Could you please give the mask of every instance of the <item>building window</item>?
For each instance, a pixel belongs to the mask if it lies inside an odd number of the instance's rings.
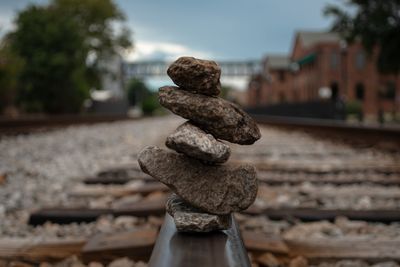
[[[261,102],[261,84],[256,80],[255,80],[251,82],[251,86],[255,92],[255,99],[254,103],[257,105],[259,105]]]
[[[337,100],[339,95],[339,87],[337,82],[335,81],[333,82],[332,82],[330,87],[331,89],[331,99],[333,100]]]
[[[363,51],[358,51],[356,55],[355,64],[356,64],[356,68],[360,70],[364,68],[365,66],[366,61],[365,54]]]
[[[279,102],[281,103],[285,103],[286,102],[286,98],[283,92],[280,92],[279,95]]]
[[[355,88],[355,96],[357,100],[362,101],[363,101],[365,96],[365,92],[364,85],[361,83],[357,83],[356,87]]]
[[[330,65],[332,69],[337,69],[339,64],[339,54],[335,51],[333,51],[330,56]]]
[[[294,90],[293,93],[293,100],[294,102],[298,102],[299,100],[299,95],[297,90]]]
[[[278,78],[280,82],[284,82],[285,80],[285,71],[284,70],[280,70],[278,73]]]
[[[261,87],[257,87],[256,90],[256,101],[257,105],[261,104],[262,103],[261,94]]]
[[[379,91],[379,97],[382,99],[391,100],[395,100],[396,94],[396,85],[394,81],[388,81]]]

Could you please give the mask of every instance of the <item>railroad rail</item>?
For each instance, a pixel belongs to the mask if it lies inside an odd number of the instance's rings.
[[[163,221],[167,188],[144,175],[136,164],[100,170],[96,175],[85,177],[67,192],[70,199],[86,199],[91,201],[106,196],[112,199],[112,203],[102,206],[64,206],[48,208],[44,207],[30,213],[29,224],[36,226],[51,222],[59,224],[66,224],[95,221],[103,215],[111,215],[124,221],[123,215],[140,217],[139,221],[148,223],[121,232],[103,233],[93,236],[81,236],[68,240],[46,240],[38,242],[35,240],[15,238],[14,242],[0,238],[0,259],[22,260],[28,263],[39,263],[46,261],[62,260],[72,255],[76,255],[86,263],[94,261],[101,262],[105,265],[118,258],[127,257],[135,261],[150,261],[149,266],[249,266],[248,252],[252,262],[265,267],[274,256],[287,266],[298,257],[306,258],[310,264],[322,262],[345,260],[361,260],[371,263],[389,261],[400,261],[400,241],[399,237],[377,236],[366,240],[344,235],[339,238],[320,238],[296,236],[286,236],[281,233],[274,235],[262,231],[257,224],[263,225],[265,216],[272,220],[281,220],[304,227],[312,224],[334,225],[337,218],[345,216],[349,219],[351,227],[361,227],[360,223],[372,228],[375,223],[386,223],[378,227],[387,229],[400,220],[399,208],[392,203],[385,208],[372,206],[366,209],[356,209],[337,206],[325,207],[322,202],[313,208],[302,204],[297,207],[286,207],[282,205],[275,207],[255,206],[236,216],[242,227],[241,233],[233,217],[232,228],[226,231],[201,235],[177,233],[172,219],[168,214]],[[249,161],[257,166],[261,186],[268,186],[290,184],[291,186],[307,182],[313,185],[329,184],[333,187],[330,196],[339,194],[335,186],[346,186],[353,184],[383,185],[390,189],[400,184],[400,165],[396,162],[383,161],[382,164],[370,164],[358,161],[354,164],[348,160],[353,155],[338,154],[334,151],[306,151],[291,149],[285,152],[292,156],[280,162],[271,161],[268,152],[274,154],[274,150],[268,150],[269,146],[284,147],[294,142],[268,140],[265,150],[257,150],[253,153],[246,152],[231,160],[236,163]],[[399,130],[395,128],[355,125],[350,125],[335,121],[254,116],[260,124],[267,124],[290,130],[301,129],[311,134],[319,134],[325,137],[338,137],[354,142],[362,140],[370,147],[368,136],[375,138],[378,143],[382,141],[398,145]],[[45,130],[80,123],[85,124],[130,119],[116,116],[78,119],[74,116],[69,122],[67,118],[60,121],[42,120],[43,124],[31,122],[24,124],[20,119],[21,126],[8,124],[17,131],[23,130],[29,132],[39,129]],[[384,200],[397,201],[400,193],[388,190],[388,192],[372,194],[356,191],[356,193],[376,201]],[[327,154],[326,162],[338,158],[349,164],[334,164],[328,168],[319,165],[318,157]],[[129,184],[133,181],[142,181],[133,187]],[[357,149],[357,153],[362,154],[366,149]],[[304,196],[304,191],[299,191],[298,195]],[[324,198],[308,198],[319,201]],[[292,225],[289,229],[293,231],[296,226]],[[300,161],[305,158],[310,161]],[[296,159],[301,162],[296,165]]]
[[[344,121],[336,120],[321,119],[305,118],[285,117],[277,116],[262,115],[256,114],[250,114],[258,123],[275,125],[290,126],[306,127],[313,128],[320,128],[340,130],[359,132],[359,131],[370,133],[391,134],[398,136],[400,133],[400,126],[387,126],[389,125],[382,126],[378,125],[356,124],[345,123]]]
[[[240,232],[236,222],[233,216],[231,216],[231,228],[221,232],[214,232],[206,234],[200,234],[178,233],[174,223],[172,217],[167,214],[152,253],[149,263],[149,267],[182,267],[186,266],[233,267],[251,267],[250,262],[242,240]]]
[[[46,260],[60,260],[70,255],[78,255],[85,262],[97,261],[106,264],[119,257],[128,257],[134,260],[150,261],[150,266],[248,266],[247,252],[251,254],[253,259],[265,266],[263,255],[272,254],[279,256],[283,260],[290,261],[299,256],[308,258],[309,263],[315,263],[333,260],[350,259],[365,260],[369,262],[381,262],[385,260],[400,260],[400,251],[396,249],[399,245],[399,240],[386,240],[374,239],[366,246],[364,241],[345,237],[337,240],[302,239],[297,237],[286,239],[281,235],[272,236],[261,232],[244,228],[240,234],[237,223],[232,217],[232,228],[227,231],[210,233],[205,235],[177,233],[172,217],[168,215],[158,223],[159,227],[163,223],[161,230],[145,228],[135,229],[119,233],[109,233],[68,241],[69,243],[58,241],[54,243],[43,242],[35,243],[31,240],[21,240],[11,248],[9,243],[0,241],[0,257],[15,259],[16,255],[29,262],[40,262]],[[127,169],[117,168],[99,171],[96,182],[103,184],[102,178],[106,181],[102,190],[89,190],[93,184],[93,176],[88,185],[85,178],[81,182],[87,184],[78,190],[72,190],[71,195],[77,196],[96,197],[111,194],[116,197],[134,194],[153,195],[151,198],[129,203],[124,206],[107,209],[83,208],[61,208],[45,209],[32,213],[28,223],[35,226],[48,222],[63,224],[86,222],[94,221],[102,215],[112,214],[116,217],[123,215],[131,215],[148,218],[165,214],[165,197],[154,198],[154,193],[164,191],[164,187],[156,186],[155,182],[147,181],[138,188],[123,188],[123,185],[113,185],[107,175],[114,177],[133,176],[129,179],[145,179],[135,175],[137,167],[127,166]],[[250,209],[244,212],[246,218],[254,218],[265,215],[274,220],[285,220],[291,222],[308,221],[321,222],[327,220],[333,221],[339,216],[345,216],[351,220],[359,220],[367,222],[377,222],[390,223],[400,221],[398,209],[378,209],[359,210],[347,209],[291,208],[281,207],[277,209],[268,208],[264,209]],[[379,247],[379,253],[373,252]],[[358,249],[349,249],[351,246]]]
[[[287,129],[292,129],[294,128],[303,130],[310,134],[341,141],[347,143],[358,146],[368,147],[372,146],[386,150],[399,151],[400,149],[400,126],[378,125],[352,124],[337,120],[286,117],[265,115],[255,114],[250,115],[260,124],[272,125]]]
[[[73,125],[98,123],[111,122],[125,120],[129,120],[134,119],[126,115],[116,115],[94,114],[87,114],[83,115],[67,115],[35,116],[31,116],[16,118],[0,118],[0,136],[5,135],[24,134],[39,131],[47,130],[62,127]]]
[[[367,125],[351,124],[335,120],[330,120],[303,118],[284,117],[264,115],[255,114],[251,114],[258,123],[278,126],[282,127],[299,128],[310,130],[329,131],[342,132],[348,134],[362,134],[363,139],[369,138],[375,140],[384,137],[386,142],[388,140],[395,140],[400,147],[400,127],[392,126]],[[21,134],[67,126],[71,125],[88,124],[119,121],[136,119],[123,114],[119,115],[99,114],[83,114],[79,115],[56,115],[30,116],[18,118],[0,118],[0,135],[6,135]]]

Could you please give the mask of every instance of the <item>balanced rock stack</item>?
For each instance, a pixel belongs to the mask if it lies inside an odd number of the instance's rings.
[[[219,140],[224,140],[234,143],[246,145],[252,144],[262,136],[254,120],[236,105],[218,97],[220,93],[220,67],[213,61],[202,60],[191,57],[181,57],[170,66],[167,72],[170,77],[177,86],[166,86],[159,89],[159,100],[160,104],[174,113],[188,120],[167,137],[166,146],[178,153],[152,146],[144,149],[139,155],[139,164],[143,171],[166,185],[174,192],[166,203],[167,211],[173,218],[178,231],[185,232],[206,232],[230,228],[230,213],[246,209],[254,202],[257,192],[257,183],[255,167],[247,165],[240,165],[224,164],[230,156],[230,147]]]

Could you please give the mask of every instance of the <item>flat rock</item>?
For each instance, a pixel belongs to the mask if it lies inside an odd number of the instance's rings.
[[[210,134],[208,134],[196,126],[188,122],[186,122],[177,128],[175,132],[168,136],[166,140],[166,146],[178,152],[182,153],[186,155],[206,162],[223,163],[227,161],[230,155],[230,150],[229,146],[217,140]]]
[[[230,164],[220,165],[207,165],[195,159],[185,156],[185,155],[167,151],[154,146],[150,146],[141,151],[138,158],[139,165],[143,171],[166,185],[189,204],[206,212],[214,214],[228,214],[235,211],[240,211],[246,209],[254,202],[257,192],[257,181],[255,168],[249,165],[234,165]]]
[[[260,131],[254,120],[240,108],[236,105],[221,98],[215,97],[210,97],[185,91],[173,86],[167,86],[159,88],[159,100],[160,104],[174,113],[184,118],[188,119],[202,129],[211,134],[216,138],[239,144],[246,145],[252,144],[261,137]]]
[[[225,230],[229,228],[230,224],[230,215],[218,215],[206,213],[190,205],[183,201],[180,197],[175,194],[172,194],[167,201],[166,206],[167,211],[174,219],[176,227],[179,232],[208,232],[220,230]]]
[[[217,63],[213,61],[197,59],[193,57],[181,57],[170,65],[167,71],[167,73],[174,83],[180,87],[184,90],[190,91],[196,93],[213,96],[219,95],[221,90],[220,80],[221,70]]]

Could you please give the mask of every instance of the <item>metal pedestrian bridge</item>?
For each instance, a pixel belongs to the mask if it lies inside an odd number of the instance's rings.
[[[137,78],[142,78],[157,77],[166,76],[166,72],[168,67],[172,62],[162,61],[138,61],[134,62],[124,62],[124,73],[126,79]],[[260,70],[260,61],[252,60],[248,60],[246,61],[220,61],[216,62],[221,66],[222,75],[225,77],[248,77],[254,74]]]

